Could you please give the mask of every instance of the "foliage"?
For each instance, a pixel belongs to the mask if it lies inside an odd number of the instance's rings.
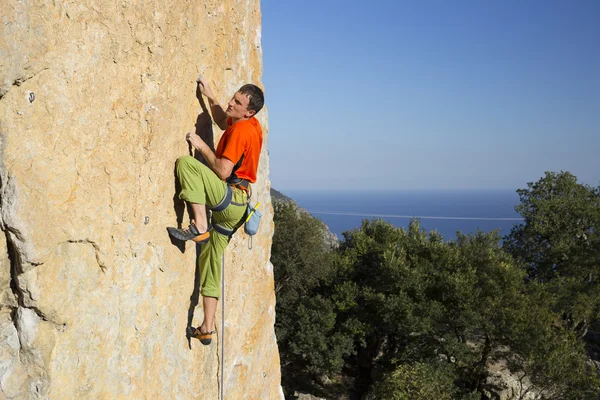
[[[525,266],[529,279],[544,283],[548,292],[554,295],[553,309],[562,314],[566,325],[577,330],[582,337],[589,323],[600,318],[600,187],[594,188],[577,182],[577,178],[568,172],[554,173],[547,172],[538,182],[528,184],[528,188],[519,190],[521,202],[516,209],[523,217],[525,223],[515,227],[505,239],[504,248]]]
[[[286,300],[293,301],[309,292],[328,274],[331,255],[328,249],[324,246],[323,229],[319,221],[313,218],[309,214],[300,212],[292,203],[275,203],[275,212],[274,216],[275,232],[273,238],[271,263],[273,263],[276,283],[276,290],[278,294],[285,287],[284,291],[279,295],[278,300],[282,300],[282,295]]]
[[[332,298],[320,296],[320,290],[331,276],[335,254],[324,245],[323,229],[321,223],[289,202],[275,202],[275,232],[273,240],[271,261],[274,267],[275,287],[277,298],[276,312],[277,318],[275,327],[279,345],[282,365],[286,371],[301,370],[315,375],[340,371],[344,357],[353,351],[353,340],[345,334],[345,326],[337,326],[337,316],[342,299],[338,298],[336,303]]]
[[[300,362],[304,365],[307,372],[316,374],[340,371],[344,357],[353,351],[353,342],[344,332],[336,328],[336,309],[332,302],[317,295],[314,297],[308,297],[304,302],[299,302],[298,307],[294,313],[295,321],[293,325],[296,329],[289,336],[289,352],[288,357],[299,363]]]
[[[316,228],[318,221],[287,207],[276,207],[273,258],[278,296],[276,328],[283,364],[289,374],[301,371],[315,375],[336,373],[343,368],[354,377],[357,397],[370,393],[375,398],[405,399],[475,399],[494,389],[490,381],[489,366],[500,361],[525,383],[521,392],[534,391],[543,399],[596,399],[599,388],[596,376],[590,369],[580,337],[560,323],[567,294],[575,295],[574,288],[593,284],[581,271],[597,276],[592,266],[568,246],[575,246],[590,257],[598,257],[598,252],[587,249],[585,240],[571,240],[560,231],[562,253],[578,261],[574,271],[563,259],[547,271],[547,262],[558,255],[535,241],[541,236],[526,226],[538,220],[534,213],[548,207],[541,197],[532,193],[521,197],[525,204],[520,209],[525,217],[526,227],[516,228],[503,249],[497,233],[458,234],[456,240],[445,242],[439,234],[422,230],[418,221],[412,221],[407,231],[380,220],[364,221],[360,228],[345,233],[339,248],[332,250],[325,248]],[[587,238],[596,244],[596,224],[584,230]],[[578,203],[586,218],[593,221],[594,211]],[[593,292],[587,291],[585,299],[593,298]]]
[[[378,399],[401,400],[450,400],[455,398],[456,388],[454,384],[455,373],[448,364],[438,363],[426,363],[404,364],[399,365],[394,371],[386,375],[375,387],[372,394],[368,398],[374,400]]]
[[[527,351],[522,353],[524,360],[522,367],[524,374],[533,384],[533,388],[538,394],[539,398],[546,400],[563,400],[598,399],[600,387],[597,372],[588,360],[581,341],[576,336],[571,330],[558,330],[552,327],[545,327],[542,338],[529,343],[532,345]],[[510,355],[514,357],[514,353]]]

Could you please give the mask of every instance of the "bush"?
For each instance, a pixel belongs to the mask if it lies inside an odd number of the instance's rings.
[[[381,382],[376,385],[372,393],[367,399],[372,400],[385,399],[392,400],[451,400],[455,398],[456,392],[456,388],[454,384],[455,374],[451,366],[440,362],[430,363],[424,363],[421,362],[412,364],[403,364],[397,367],[393,372],[386,375]]]

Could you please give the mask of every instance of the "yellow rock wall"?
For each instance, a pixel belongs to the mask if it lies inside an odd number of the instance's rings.
[[[253,199],[261,201],[264,218],[250,251],[247,236],[240,230],[233,239],[225,256],[225,357],[221,358],[221,304],[217,312],[218,336],[209,347],[185,338],[186,326],[200,324],[203,308],[195,302],[195,245],[182,246],[170,240],[165,227],[189,223],[189,214],[176,196],[174,161],[189,151],[183,135],[195,129],[216,144],[222,132],[206,118],[196,98],[194,81],[200,72],[211,80],[222,104],[245,82],[261,84],[262,65],[260,4],[258,0],[126,0],[122,1],[4,0],[0,4],[0,218],[0,398],[105,399],[143,398],[218,399],[222,378],[226,399],[281,399],[279,360],[273,325],[275,300],[272,267],[269,260],[273,227],[269,193],[267,142],[266,136]],[[258,114],[266,135],[266,109]]]

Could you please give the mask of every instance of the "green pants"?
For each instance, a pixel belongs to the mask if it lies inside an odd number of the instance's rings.
[[[209,168],[191,156],[185,156],[178,159],[176,165],[176,173],[182,189],[179,198],[190,203],[195,203],[212,207],[218,204],[226,194],[227,184],[223,181]],[[225,249],[229,243],[230,237],[221,234],[212,229],[208,243],[203,244],[197,261],[200,272],[200,286],[202,296],[220,298],[220,281],[222,270],[222,257]],[[226,209],[220,212],[213,212],[212,216],[214,223],[235,230],[243,223],[246,209],[247,195],[244,191],[237,188],[233,188],[232,202],[243,205],[230,204]]]

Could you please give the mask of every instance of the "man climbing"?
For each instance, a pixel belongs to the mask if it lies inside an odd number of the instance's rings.
[[[224,132],[214,153],[206,143],[195,133],[186,133],[186,139],[206,160],[207,167],[191,156],[180,157],[176,163],[176,173],[181,186],[180,198],[190,204],[194,219],[187,229],[168,228],[168,232],[174,237],[181,240],[190,240],[203,244],[197,263],[200,269],[200,292],[203,297],[204,318],[202,324],[191,335],[206,345],[210,344],[214,328],[214,318],[218,300],[220,296],[221,260],[225,249],[235,231],[244,221],[247,201],[251,193],[250,184],[255,182],[263,139],[261,125],[254,116],[260,111],[264,103],[264,95],[260,88],[251,84],[244,85],[235,93],[227,105],[227,109],[223,110],[204,77],[199,77],[197,83],[199,92],[206,97],[214,121]],[[212,210],[212,227],[208,223],[205,206]]]

